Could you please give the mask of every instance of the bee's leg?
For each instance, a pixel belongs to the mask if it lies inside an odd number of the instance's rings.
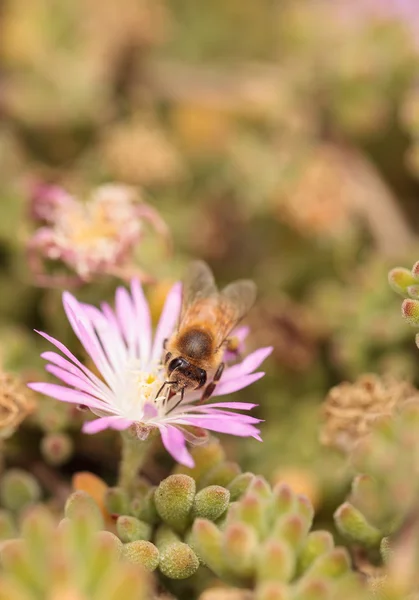
[[[170,338],[165,338],[163,341],[163,349],[166,350],[167,348],[167,343],[169,339]]]
[[[221,362],[214,376],[212,381],[206,386],[200,399],[199,404],[201,404],[208,400],[215,390],[216,386],[220,379],[224,370],[225,364]]]

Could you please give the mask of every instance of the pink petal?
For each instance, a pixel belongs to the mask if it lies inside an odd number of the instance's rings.
[[[87,422],[83,424],[82,431],[87,434],[94,434],[104,430],[110,428],[120,431],[128,428],[133,422],[116,416],[107,416]]]
[[[183,419],[186,423],[192,425],[220,433],[224,433],[242,437],[253,437],[260,440],[260,431],[252,425],[233,420],[234,419],[224,419],[220,418],[206,419],[199,416],[188,416],[187,418]]]
[[[250,327],[245,325],[235,328],[231,334],[232,337],[236,337],[239,341],[239,342],[243,342],[249,334],[250,330]]]
[[[82,378],[54,365],[49,364],[45,366],[45,370],[50,373],[68,385],[76,388],[91,395],[95,396],[99,395],[99,397],[103,400],[101,396],[94,387],[94,386],[90,384],[85,382]]]
[[[177,428],[170,425],[160,428],[162,441],[166,449],[177,462],[185,466],[192,468],[194,465],[193,459],[186,447],[186,442],[183,433]]]
[[[136,326],[138,327],[139,345],[140,355],[145,365],[149,362],[150,356],[152,331],[150,310],[141,285],[138,279],[133,279],[131,283],[131,290],[136,316]]]
[[[240,363],[231,367],[227,368],[224,372],[220,383],[223,382],[229,381],[254,372],[271,353],[274,347],[265,347],[257,350],[249,355]]]
[[[258,372],[240,377],[240,378],[229,381],[223,382],[222,379],[216,387],[213,395],[216,396],[226,395],[244,388],[250,385],[258,380],[264,376],[264,372]]]
[[[165,339],[170,337],[175,327],[179,316],[181,304],[181,284],[177,283],[171,289],[167,296],[166,300],[157,328],[155,335],[151,358],[152,361],[160,360],[163,352],[163,344]]]
[[[63,297],[63,303],[66,314],[74,332],[107,382],[111,385],[115,382],[115,374],[111,367],[100,343],[95,333],[91,322],[83,308],[73,296],[69,292],[64,292]]]
[[[133,348],[135,346],[136,336],[136,329],[135,325],[136,317],[132,303],[131,298],[126,289],[122,287],[118,287],[116,291],[115,300],[115,308],[118,321],[126,342],[129,348]]]
[[[109,362],[114,370],[117,371],[125,367],[128,360],[128,350],[117,322],[116,317],[112,314],[109,318],[106,314],[95,307],[88,305],[83,305],[83,309],[91,323]]]
[[[212,408],[219,409],[217,408],[223,409],[228,408],[226,409],[231,409],[250,410],[258,406],[257,404],[242,402],[224,402],[220,403],[205,404],[198,406],[192,406],[188,407],[188,410],[196,410],[198,407],[198,410],[205,409],[214,409]]]
[[[90,408],[95,408],[103,410],[106,410],[106,404],[99,400],[83,392],[79,391],[55,384],[47,383],[38,382],[34,383],[29,383],[28,387],[40,393],[64,402],[87,405]]]
[[[69,361],[55,352],[48,351],[41,354],[41,358],[79,377],[92,386],[99,394],[102,392],[106,393],[108,389],[103,382],[98,379],[94,374],[89,371],[89,376],[84,373],[80,368],[73,364]]]
[[[188,419],[191,417],[199,417],[205,420],[222,419],[225,421],[230,420],[247,424],[254,424],[262,422],[264,420],[248,415],[244,415],[240,413],[235,413],[226,411],[211,409],[208,412],[202,411],[194,413],[188,413],[183,416],[180,413],[178,416],[179,421],[183,418]]]
[[[90,378],[94,380],[98,385],[104,385],[99,378],[95,375],[80,362],[66,347],[66,346],[51,336],[45,333],[38,330],[33,330],[40,335],[52,344],[73,362],[77,366]]]

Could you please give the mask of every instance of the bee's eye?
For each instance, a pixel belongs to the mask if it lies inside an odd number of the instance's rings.
[[[168,366],[168,374],[172,373],[175,369],[186,366],[188,362],[184,359],[180,357],[179,357],[172,360],[171,360]]]

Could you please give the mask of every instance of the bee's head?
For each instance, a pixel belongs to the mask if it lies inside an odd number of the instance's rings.
[[[190,363],[185,359],[181,357],[178,357],[171,360],[168,365],[167,368],[169,379],[172,383],[171,388],[173,392],[177,393],[186,388],[193,389],[199,389],[205,385],[207,378],[206,371]]]

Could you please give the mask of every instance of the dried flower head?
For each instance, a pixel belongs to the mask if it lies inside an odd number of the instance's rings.
[[[10,436],[24,419],[35,409],[35,400],[34,396],[20,380],[8,373],[0,372],[0,438],[5,438]]]
[[[146,277],[132,264],[134,250],[141,240],[143,233],[143,222],[147,220],[168,243],[169,235],[166,224],[152,207],[143,202],[133,188],[124,185],[108,184],[96,189],[88,201],[84,203],[56,188],[44,187],[43,194],[37,193],[32,200],[32,212],[38,216],[42,215],[47,225],[37,230],[27,246],[30,264],[38,283],[45,285],[58,282],[58,276],[50,276],[45,273],[45,261],[61,262],[76,274],[74,279],[78,282],[91,280],[94,275],[103,274],[112,274],[123,277],[129,277],[135,273],[144,279]],[[50,207],[53,199],[53,208],[45,217],[45,208]]]
[[[332,446],[346,453],[351,451],[359,441],[369,433],[374,422],[379,418],[393,415],[408,404],[419,403],[419,393],[410,383],[390,378],[382,378],[373,374],[365,374],[357,379],[353,384],[345,382],[331,389],[323,405],[323,415],[325,420],[321,434],[321,442],[328,446]]]

